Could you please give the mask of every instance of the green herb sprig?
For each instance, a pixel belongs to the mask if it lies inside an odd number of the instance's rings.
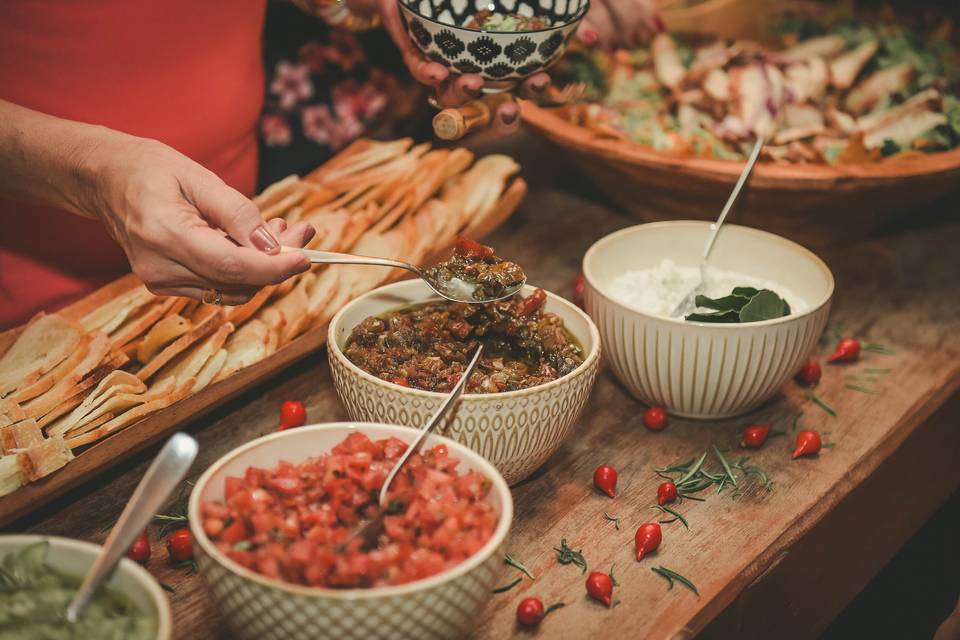
[[[674,583],[675,581],[682,584],[699,596],[699,591],[693,582],[684,576],[674,571],[662,566],[651,568],[653,572],[665,578],[668,582],[668,591],[673,589]]]
[[[585,573],[587,566],[587,562],[582,554],[582,550],[573,550],[567,543],[566,539],[562,539],[560,548],[554,548],[558,555],[557,559],[560,564],[572,564],[581,568],[581,572]]]

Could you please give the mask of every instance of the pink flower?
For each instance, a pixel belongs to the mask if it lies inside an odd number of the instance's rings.
[[[301,46],[298,52],[301,61],[314,73],[322,73],[326,66],[325,48],[317,42],[310,42]]]
[[[323,56],[328,62],[338,65],[344,70],[349,72],[356,66],[364,62],[365,54],[354,34],[347,31],[333,29],[330,33],[329,43],[321,47]]]
[[[263,140],[267,146],[286,146],[291,142],[292,136],[291,128],[285,118],[281,116],[273,114],[264,114],[261,118],[260,123]]]
[[[338,150],[363,133],[363,124],[351,113],[338,114],[339,117],[334,117],[328,106],[324,104],[303,107],[302,111],[302,123],[304,135],[315,142],[329,146],[332,150]]]
[[[314,88],[310,76],[310,69],[305,64],[294,64],[284,61],[277,64],[273,79],[270,85],[270,91],[279,97],[281,108],[289,109],[296,105],[300,100],[304,100],[312,96]]]
[[[376,118],[383,110],[387,103],[387,98],[385,94],[377,89],[371,82],[358,86],[354,80],[347,80],[332,88],[331,97],[335,112],[342,118],[349,116],[365,121],[370,121]]]

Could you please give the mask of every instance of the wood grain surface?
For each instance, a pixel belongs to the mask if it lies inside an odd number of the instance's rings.
[[[817,393],[837,409],[837,418],[812,405],[792,382],[772,403],[748,416],[719,422],[672,420],[665,432],[653,433],[642,428],[643,409],[606,370],[602,370],[589,405],[570,438],[548,463],[514,491],[515,517],[507,551],[528,565],[537,578],[493,597],[478,623],[474,638],[537,637],[550,638],[685,638],[704,631],[705,636],[786,637],[814,637],[960,483],[960,399],[960,298],[956,279],[960,273],[960,224],[954,199],[910,217],[917,225],[820,253],[838,280],[833,317],[849,334],[896,349],[896,355],[866,354],[859,366],[827,367]],[[583,251],[600,236],[633,223],[530,139],[518,139],[508,151],[518,156],[532,187],[521,210],[489,238],[500,254],[523,263],[532,283],[569,297]],[[834,446],[816,458],[790,461],[791,437],[776,438],[750,457],[776,482],[772,493],[745,481],[740,499],[705,492],[706,502],[686,502],[676,507],[689,520],[690,530],[677,523],[665,525],[660,551],[638,564],[633,558],[633,535],[638,524],[655,519],[656,466],[697,455],[714,444],[736,456],[739,432],[749,423],[766,421],[789,431],[791,418],[802,409],[801,427],[818,428]],[[324,353],[320,351],[186,427],[202,444],[194,476],[230,449],[275,428],[281,401],[303,399],[312,423],[346,418],[333,389]],[[88,482],[9,529],[70,536],[101,542],[145,469],[155,446]],[[228,632],[205,594],[198,577],[169,566],[164,548],[155,539],[150,571],[176,591],[171,595],[177,638],[229,638]],[[614,592],[620,604],[609,610],[585,597],[584,577],[576,567],[558,565],[553,549],[562,538],[583,551],[591,569],[614,570],[620,585]],[[527,594],[568,605],[550,615],[536,632],[518,631],[515,625],[515,605]],[[891,368],[878,384],[882,395],[867,395],[846,389],[844,375],[868,367]],[[592,469],[604,462],[620,471],[619,494],[613,501],[592,490]],[[662,565],[688,576],[701,589],[699,597],[678,585],[671,592],[650,567]],[[911,503],[903,497],[905,474],[937,483],[937,490]],[[620,532],[602,516],[604,510],[623,519]],[[512,580],[516,572],[504,566],[502,583]]]

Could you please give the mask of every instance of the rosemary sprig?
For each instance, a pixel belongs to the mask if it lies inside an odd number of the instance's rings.
[[[520,571],[532,580],[535,580],[535,577],[525,565],[508,554],[505,554],[504,558],[504,562],[508,565]]]
[[[492,593],[497,594],[506,592],[510,590],[517,585],[522,581],[522,576],[515,579],[515,580],[501,587],[492,590]]]
[[[686,519],[681,514],[670,508],[662,505],[654,505],[650,508],[656,509],[662,512],[673,516],[672,519],[657,521],[661,524],[668,524],[679,520],[683,524],[685,528],[689,530],[689,525]]]
[[[674,581],[679,582],[694,592],[699,597],[699,593],[697,588],[692,581],[680,574],[664,567],[661,566],[650,569],[654,572],[668,580],[668,590],[672,590],[674,585]]]
[[[799,420],[803,417],[804,413],[803,411],[799,411],[795,416],[792,421],[791,428],[791,432],[796,432],[799,424]]]
[[[884,355],[895,355],[896,351],[885,346],[879,344],[873,343],[867,343],[862,346],[862,350],[876,353]]]
[[[867,394],[874,395],[882,395],[881,391],[873,389],[859,385],[851,384],[846,384],[845,388]]]
[[[171,594],[175,594],[176,592],[175,588],[163,582],[159,582],[158,584],[166,591]]]
[[[179,569],[189,569],[190,572],[194,574],[198,572],[198,565],[195,559],[190,559],[182,561],[173,564],[172,567]]]
[[[668,473],[675,472],[686,472],[694,461],[694,458],[692,458],[682,463],[676,463],[663,467],[655,469],[655,471],[660,472]]]
[[[682,499],[687,499],[697,501],[705,501],[705,498],[698,497],[688,493],[680,492],[678,489],[678,497],[682,503]]]
[[[889,373],[893,370],[889,368],[866,368],[863,373],[870,374],[880,374],[880,375]]]
[[[164,514],[155,514],[152,521],[160,523],[159,535],[163,537],[172,530],[180,528],[188,523],[187,510],[189,493],[193,486],[193,482],[187,481],[180,488],[178,494],[168,512]]]
[[[568,546],[566,539],[562,539],[560,548],[554,548],[558,553],[557,561],[561,564],[573,564],[581,568],[581,572],[585,573],[587,566],[587,562],[582,554],[582,550],[574,550]]]
[[[773,491],[773,482],[762,468],[756,465],[748,464],[749,458],[745,457],[740,459],[734,467],[742,471],[747,475],[756,475],[759,479],[763,487],[769,491]]]
[[[616,530],[620,530],[620,526],[621,518],[609,515],[605,510],[603,513],[603,515],[606,520],[613,522]]]
[[[695,476],[701,469],[707,455],[705,451],[697,461],[676,483],[678,487]]]
[[[560,602],[549,605],[544,612],[544,616],[545,616],[555,610],[564,607],[566,603]]]
[[[727,460],[720,450],[713,444],[713,450],[731,483],[736,487],[737,485],[737,480]]]
[[[611,581],[615,587],[619,587],[620,585],[614,575],[614,571],[615,564],[612,564],[608,575],[609,575]]]
[[[828,404],[814,393],[810,393],[808,398],[834,418],[837,416],[837,412]]]

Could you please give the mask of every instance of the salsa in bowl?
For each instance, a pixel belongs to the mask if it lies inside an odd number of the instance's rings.
[[[417,434],[400,426],[362,423],[333,423],[296,428],[268,435],[233,450],[211,466],[198,482],[190,498],[189,513],[201,575],[231,628],[241,638],[339,638],[446,637],[463,635],[488,598],[502,564],[501,548],[512,521],[512,502],[507,485],[493,466],[465,447],[440,436],[431,436],[398,476],[384,532],[376,549],[343,548],[342,541],[390,469],[390,463]],[[461,603],[454,616],[443,609],[443,602],[454,598]]]
[[[600,335],[587,314],[570,302],[553,294],[526,284],[517,301],[502,301],[515,309],[536,303],[539,316],[555,334],[561,322],[567,348],[576,348],[580,362],[543,371],[529,363],[523,363],[527,383],[543,375],[536,385],[517,385],[491,365],[479,372],[478,385],[504,386],[502,391],[480,393],[470,390],[465,394],[455,415],[442,428],[443,434],[471,448],[492,462],[510,484],[519,483],[550,457],[575,425],[592,389],[599,363]],[[328,353],[335,387],[351,418],[358,420],[390,422],[416,427],[422,426],[444,399],[446,393],[432,390],[415,376],[397,380],[385,371],[383,376],[369,372],[348,357],[354,330],[370,318],[382,318],[391,313],[435,301],[428,286],[420,281],[411,280],[385,286],[359,297],[344,307],[331,322],[328,335]],[[463,369],[456,354],[435,364],[451,376],[458,376]],[[475,322],[462,340],[453,343],[458,351],[471,352],[469,344],[482,324]],[[436,381],[445,384],[438,374]]]

